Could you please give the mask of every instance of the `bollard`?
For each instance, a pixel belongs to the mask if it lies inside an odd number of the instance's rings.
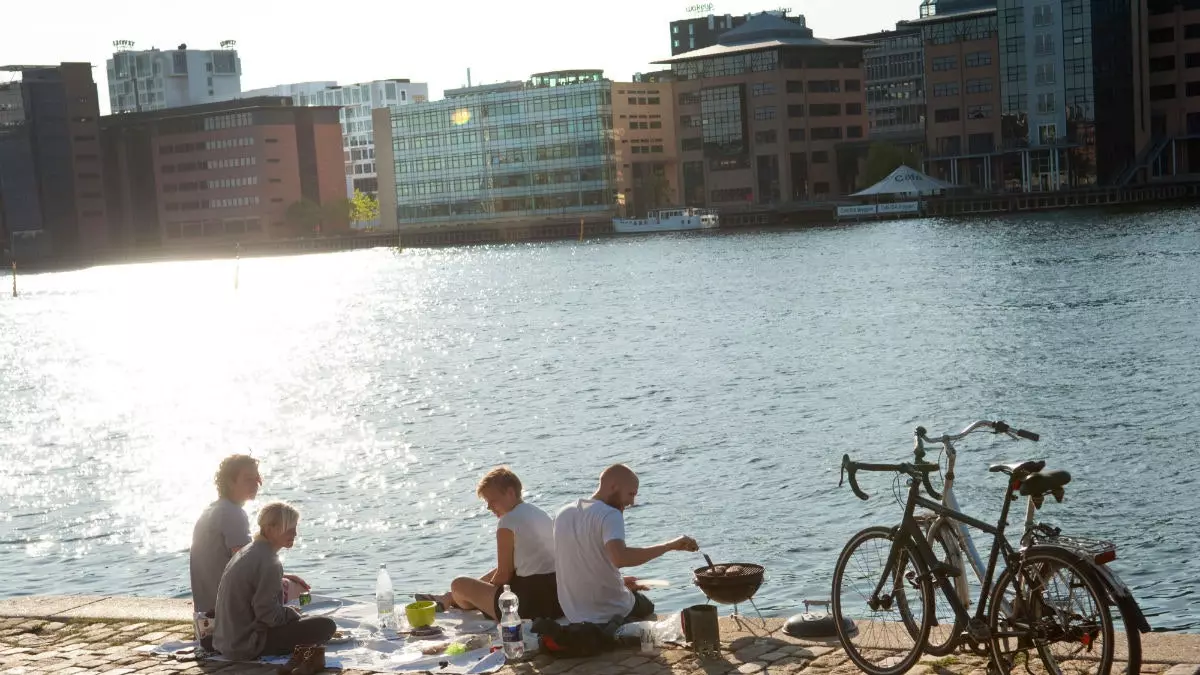
[[[584,220],[582,217],[580,221],[579,240],[582,242],[584,238]]]
[[[18,297],[17,282],[17,265],[15,261],[11,262],[12,276],[12,297]]]
[[[235,243],[235,262],[234,285],[234,289],[235,291],[239,289],[240,261],[240,242]]]

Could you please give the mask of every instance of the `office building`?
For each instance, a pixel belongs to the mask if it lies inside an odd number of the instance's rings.
[[[16,260],[84,256],[106,248],[108,238],[104,199],[104,181],[98,129],[99,105],[90,63],[64,63],[57,66],[16,66],[0,67],[13,80],[0,84],[0,224],[5,234],[2,249],[10,249]]]
[[[671,81],[612,83],[612,101],[615,173],[618,211],[623,217],[643,217],[650,210],[680,205],[678,152],[674,94]]]
[[[324,225],[326,230],[347,225],[326,219],[321,223],[296,222],[288,217],[289,207],[304,200],[323,207],[345,201],[341,134],[336,107],[294,107],[288,97],[261,97],[149,112],[120,114],[101,118],[101,131],[110,179],[106,196],[112,222],[120,224],[114,235],[120,248],[201,248],[310,235]]]
[[[221,42],[221,48],[214,50],[189,49],[186,44],[180,44],[176,49],[163,51],[156,48],[135,52],[133,41],[119,40],[112,43],[117,50],[106,63],[111,113],[151,111],[226,100],[241,92],[241,66],[234,40]]]
[[[334,82],[314,82],[282,85],[243,92],[241,97],[262,96],[290,96],[297,106],[337,106],[341,108],[339,115],[343,131],[344,159],[348,196],[356,190],[373,195],[378,194],[378,182],[375,137],[372,121],[372,110],[428,101],[428,86],[424,83],[414,83],[407,79],[388,79],[342,86]]]
[[[1148,0],[1144,37],[1148,59],[1146,95],[1150,119],[1149,127],[1150,139],[1142,157],[1144,161],[1137,168],[1139,178],[1148,179],[1161,176],[1200,172],[1200,3],[1183,0]]]
[[[683,19],[670,22],[671,46],[671,55],[675,56],[690,51],[711,47],[718,44],[720,36],[732,29],[740,27],[753,17],[763,14],[777,17],[796,24],[801,27],[805,27],[805,18],[801,15],[789,16],[789,10],[781,9],[756,13],[715,16],[711,14]],[[712,4],[700,7],[710,11]]]
[[[919,156],[924,154],[926,126],[926,103],[924,46],[920,29],[903,22],[894,30],[843,38],[848,41],[868,44],[864,52],[864,85],[868,118],[868,137],[872,140],[888,142],[910,148]]]
[[[799,23],[770,15],[757,15],[739,27],[721,34],[716,45],[662,60],[674,70],[682,198],[686,205],[730,208],[832,197],[854,191],[867,125],[863,76],[864,43],[815,38],[812,31]]]
[[[616,211],[615,154],[612,85],[598,69],[544,73],[532,76],[528,82],[511,82],[447,90],[443,100],[418,106],[392,107],[387,125],[376,124],[380,157],[393,163],[394,177],[385,172],[380,177],[394,180],[394,197],[380,195],[382,226],[391,227],[397,216],[401,227],[459,224],[466,225],[568,223],[584,218],[610,218]],[[383,110],[376,112],[376,119],[382,121]],[[382,139],[385,125],[389,138]]]

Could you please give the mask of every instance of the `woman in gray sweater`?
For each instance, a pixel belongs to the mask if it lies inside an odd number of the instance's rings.
[[[287,655],[298,645],[318,645],[326,642],[336,633],[336,624],[327,617],[303,618],[295,608],[283,604],[281,594],[282,565],[277,554],[280,549],[292,547],[296,538],[299,515],[295,508],[285,502],[273,502],[263,507],[258,516],[259,531],[250,544],[240,549],[226,566],[218,588],[215,612],[214,647],[223,655],[234,660],[250,660],[265,655]]]

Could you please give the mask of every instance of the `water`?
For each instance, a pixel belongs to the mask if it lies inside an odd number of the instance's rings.
[[[1079,212],[1000,220],[892,222],[786,232],[746,232],[436,250],[375,251],[242,261],[236,293],[233,261],[139,265],[20,277],[22,297],[0,301],[0,596],[71,592],[187,596],[187,553],[193,521],[213,495],[212,474],[221,456],[249,449],[263,461],[263,500],[286,497],[301,508],[300,537],[284,564],[321,592],[371,599],[378,564],[388,562],[398,595],[444,591],[454,575],[484,573],[494,560],[494,519],[474,496],[474,481],[492,465],[510,463],[526,483],[528,500],[550,511],[590,491],[605,464],[626,461],[642,474],[640,505],[626,513],[630,544],[643,546],[688,533],[716,560],[761,562],[769,575],[756,600],[765,613],[789,613],[805,598],[827,598],[835,556],[854,530],[898,518],[888,477],[864,476],[869,503],[836,486],[840,456],[887,461],[909,457],[912,427],[948,432],[978,418],[1002,419],[1043,434],[1039,445],[979,438],[960,447],[958,492],[967,512],[993,519],[1000,504],[1002,481],[985,471],[988,462],[1042,456],[1074,473],[1067,504],[1048,504],[1046,518],[1072,531],[1110,538],[1122,547],[1116,565],[1159,628],[1200,629],[1197,456],[1200,343],[1200,210],[1119,213]],[[672,553],[635,572],[675,583],[651,594],[661,608],[676,609],[702,600],[689,578],[698,554]]]

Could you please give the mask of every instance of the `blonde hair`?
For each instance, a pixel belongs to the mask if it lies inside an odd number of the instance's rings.
[[[285,530],[296,526],[299,519],[299,512],[294,506],[282,501],[276,501],[265,505],[258,513],[257,521],[259,528],[259,534],[265,536],[265,531],[268,527],[277,526]]]
[[[482,497],[485,490],[493,488],[497,488],[502,490],[510,488],[514,489],[518,498],[522,497],[523,487],[519,477],[510,469],[506,465],[492,469],[478,483],[476,492],[477,496]]]
[[[222,460],[214,477],[214,482],[217,488],[219,497],[229,498],[234,483],[244,470],[251,469],[257,470],[259,463],[257,459],[245,454],[235,454],[227,457]]]

